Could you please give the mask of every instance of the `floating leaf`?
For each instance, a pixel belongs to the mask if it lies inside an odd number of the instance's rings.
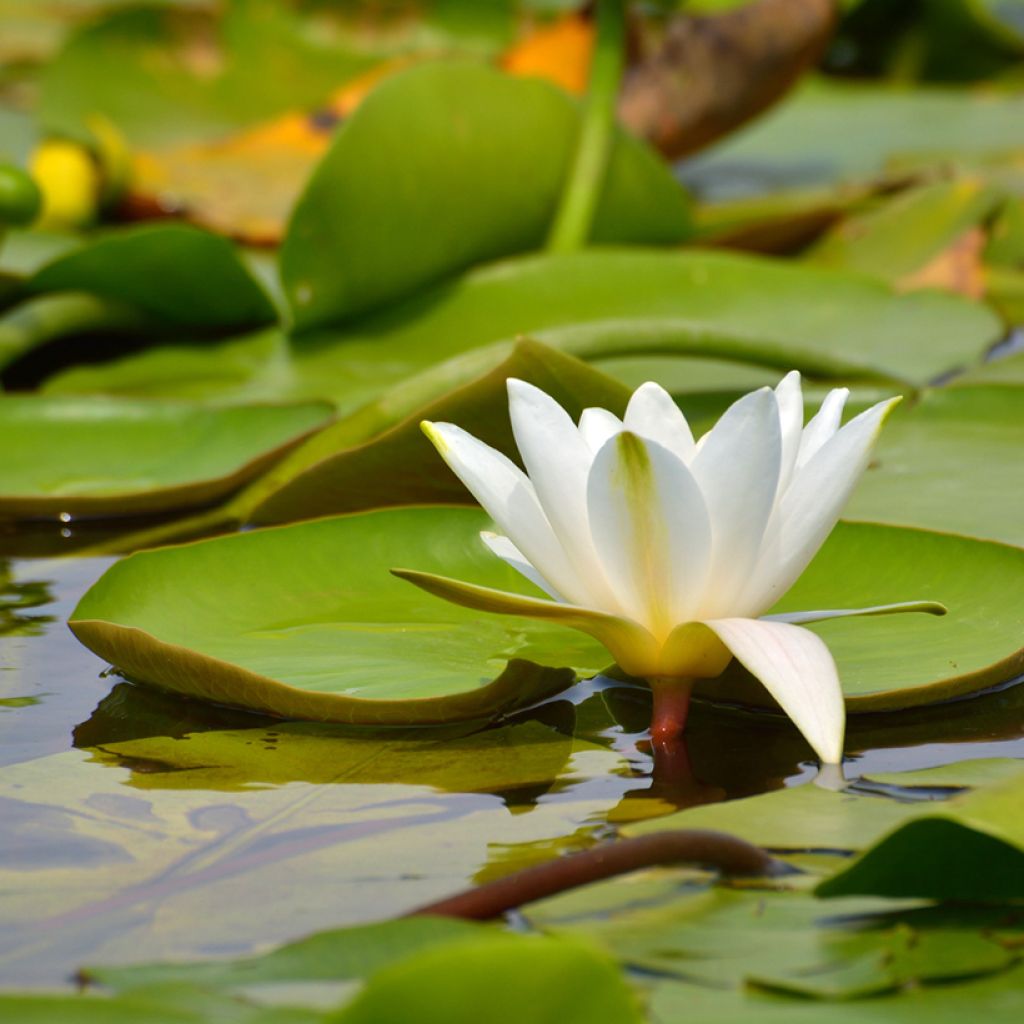
[[[486,933],[422,951],[379,971],[341,1012],[328,1018],[334,1024],[406,1024],[414,1019],[419,1024],[477,1024],[482,1006],[492,1024],[519,1024],[526,1019],[537,1024],[642,1024],[637,996],[629,990],[616,964],[599,951],[578,941],[550,937]]]
[[[252,369],[250,381],[229,394],[287,397],[329,397],[346,413],[383,394],[389,386],[438,362],[493,342],[527,335],[591,360],[654,354],[697,355],[789,370],[796,367],[813,376],[897,379],[921,384],[975,361],[1002,336],[1003,326],[987,308],[956,296],[931,293],[896,295],[889,287],[859,275],[725,253],[703,252],[662,252],[640,249],[592,249],[568,255],[524,257],[483,268],[386,311],[364,318],[346,330],[318,332],[293,341],[288,364],[276,351]],[[193,395],[202,392],[202,367],[208,364],[210,378],[222,377],[225,362],[237,365],[236,349],[187,352],[189,377],[182,385],[170,371],[183,353],[180,349],[153,352],[102,367],[81,368],[54,378],[49,387],[63,391],[118,391],[173,396],[181,386]],[[225,394],[220,383],[208,393]]]
[[[956,244],[967,232],[978,228],[994,211],[1001,201],[1000,193],[980,180],[965,178],[959,180],[927,184],[897,195],[877,208],[842,221],[810,249],[805,258],[816,264],[860,271],[906,287],[933,284],[976,297],[984,290],[980,267],[981,248],[984,243],[981,233],[973,266],[967,265],[959,276],[952,266],[945,280],[920,280],[920,272]]]
[[[836,659],[850,712],[894,710],[964,696],[1013,679],[1024,670],[1024,550],[958,536],[863,523],[844,523],[838,527],[817,557],[776,610],[869,606],[921,594],[945,604],[950,611],[940,619],[911,616],[851,621],[844,626],[837,619],[809,627],[824,638]],[[708,698],[765,706],[770,701],[765,690],[733,664],[719,679],[698,686]]]
[[[953,387],[928,391],[916,406],[897,410],[881,435],[875,458],[844,514],[849,518],[866,519],[951,531],[1024,545],[1024,518],[1015,496],[1024,492],[1024,386],[992,386],[984,387]],[[997,377],[1000,367],[1012,371],[1012,358],[975,372],[973,378]]]
[[[204,698],[292,717],[371,722],[425,722],[489,716],[531,703],[568,685],[572,671],[537,668],[519,659],[594,673],[608,661],[601,647],[575,632],[515,617],[484,616],[435,599],[387,575],[390,566],[412,567],[507,590],[521,589],[521,579],[488,553],[475,534],[487,521],[476,509],[409,509],[324,520],[134,555],[113,567],[76,608],[70,625],[83,642],[133,678]],[[1024,662],[1019,640],[1024,630],[1024,550],[950,536],[863,524],[842,524],[779,609],[865,606],[926,596],[946,603],[952,612],[941,619],[907,616],[815,624],[836,655],[852,711],[894,709],[969,694],[1014,677]],[[701,688],[710,698],[764,705],[770,700],[763,689],[735,667]],[[994,617],[992,608],[1016,609]]]
[[[962,158],[1004,152],[1019,137],[1024,98],[1020,93],[942,88],[902,89],[891,85],[814,80],[805,84],[788,100],[746,131],[685,166],[684,179],[695,184],[702,194],[750,194],[878,175],[897,157],[909,155],[922,159]]]
[[[391,565],[406,564],[455,571],[508,589],[516,574],[490,555],[475,535],[487,520],[476,510],[421,509],[380,512],[228,537],[209,542],[141,553],[122,561],[85,597],[70,623],[78,638],[133,678],[208,699],[289,717],[372,723],[424,723],[492,717],[565,689],[575,678],[571,669],[537,667],[582,664],[597,672],[608,660],[592,642],[514,620],[487,618],[431,598],[388,574]],[[152,600],[138,600],[140,585]]]
[[[1022,770],[1004,781],[933,806],[931,813],[902,824],[870,846],[857,860],[818,886],[817,895],[830,897],[857,894],[874,894],[896,897],[998,902],[1024,898],[1024,765]]]
[[[15,441],[0,449],[0,517],[121,516],[201,505],[222,498],[262,472],[309,433],[329,421],[331,408],[320,404],[244,406],[220,409],[175,402],[93,398],[49,397],[10,394],[0,397],[0,428]]]
[[[24,284],[29,293],[82,291],[123,303],[167,326],[213,331],[256,326],[273,321],[277,315],[266,293],[246,268],[232,245],[219,237],[185,225],[165,224],[119,230],[64,254],[37,270]]]
[[[346,121],[296,206],[282,249],[282,276],[298,329],[333,324],[394,301],[474,264],[539,247],[549,229],[571,155],[579,115],[572,101],[556,87],[536,79],[515,79],[474,63],[436,63],[417,66],[384,81]],[[591,236],[594,242],[676,243],[688,235],[689,219],[686,196],[667,168],[640,144],[621,134],[612,152]]]

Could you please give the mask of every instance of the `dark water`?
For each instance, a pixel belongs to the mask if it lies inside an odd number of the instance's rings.
[[[784,719],[700,705],[691,713],[686,760],[656,774],[642,736],[650,714],[646,692],[599,679],[499,726],[381,733],[282,723],[137,688],[118,679],[68,632],[65,622],[77,599],[109,563],[106,559],[12,559],[0,564],[0,959],[0,986],[60,986],[78,965],[246,952],[317,929],[387,917],[609,833],[617,823],[810,781],[816,773],[811,752]],[[905,713],[854,717],[849,726],[847,774],[882,796],[901,796],[896,788],[870,783],[871,774],[998,756],[1024,757],[1024,685],[965,701]]]

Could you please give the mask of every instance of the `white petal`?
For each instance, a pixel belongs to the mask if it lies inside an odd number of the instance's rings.
[[[625,428],[649,440],[653,440],[687,464],[693,456],[695,445],[692,433],[685,416],[665,389],[653,382],[647,382],[634,392],[628,404],[624,419]]]
[[[770,389],[764,388],[740,398],[727,410],[706,436],[690,468],[705,500],[712,531],[712,559],[708,588],[698,617],[704,619],[726,614],[743,615],[747,611],[736,603],[755,566],[764,532],[775,504],[781,460],[781,430],[777,399]]]
[[[497,556],[557,602],[563,600],[552,585],[546,580],[515,546],[509,538],[489,531],[482,531],[480,536],[485,545]]]
[[[838,618],[879,616],[893,614],[918,612],[941,616],[947,614],[948,609],[940,603],[931,601],[914,601],[872,606],[857,609],[817,610],[784,613],[762,616],[760,621],[779,622],[794,624],[804,624]]]
[[[784,595],[803,571],[832,530],[853,490],[868,464],[871,451],[886,416],[899,399],[893,399],[877,404],[842,427],[796,474],[788,489],[777,503],[766,533],[761,554],[742,603],[750,615],[766,610]]]
[[[720,619],[706,622],[744,667],[759,679],[804,736],[824,763],[841,763],[845,724],[845,708],[835,663],[825,643],[813,633],[794,625],[748,619]]]
[[[579,432],[593,455],[597,452],[609,438],[620,432],[623,428],[623,422],[612,413],[604,409],[593,407],[584,410],[579,421]]]
[[[781,458],[778,495],[782,494],[788,486],[794,469],[799,451],[803,425],[804,409],[800,375],[798,371],[790,371],[774,389],[779,409],[782,454]]]
[[[665,638],[674,626],[693,618],[705,585],[710,559],[710,526],[704,500],[689,470],[677,457],[658,444],[626,431],[609,440],[596,456],[588,481],[588,509],[593,539],[606,573],[628,616],[641,623],[659,639]]]
[[[572,601],[583,597],[573,571],[528,479],[522,471],[504,455],[453,424],[424,422],[423,429],[451,469],[531,564],[535,566],[560,594]]]
[[[508,381],[509,408],[513,431],[520,454],[539,501],[578,582],[574,592],[578,603],[616,613],[622,610],[607,582],[595,553],[588,526],[586,492],[588,475],[593,454],[570,417],[555,400],[531,384],[510,377]]]
[[[393,567],[392,574],[436,596],[465,607],[494,613],[517,615],[559,623],[591,635],[607,648],[620,667],[630,674],[643,677],[655,674],[661,645],[638,623],[593,609],[506,592],[429,573]]]
[[[803,430],[796,465],[798,469],[805,465],[809,460],[839,429],[845,404],[850,392],[847,387],[831,390],[823,401],[819,410]]]

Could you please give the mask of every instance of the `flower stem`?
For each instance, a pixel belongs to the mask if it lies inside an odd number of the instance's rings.
[[[552,252],[568,252],[586,244],[603,183],[614,133],[616,104],[624,64],[625,0],[598,0],[597,6],[595,47],[589,75],[588,92],[575,153],[548,238],[547,249]]]
[[[653,707],[651,727],[651,739],[655,748],[673,746],[678,743],[685,729],[694,681],[688,678],[662,678],[650,680],[653,696]]]

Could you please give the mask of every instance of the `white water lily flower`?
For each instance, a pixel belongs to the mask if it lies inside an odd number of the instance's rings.
[[[577,426],[553,398],[526,382],[509,378],[510,417],[526,474],[502,454],[451,423],[423,423],[425,431],[447,463],[503,531],[481,535],[489,549],[550,596],[545,600],[403,569],[394,572],[434,594],[469,607],[560,622],[598,638],[626,673],[647,679],[656,697],[652,735],[661,743],[682,729],[694,679],[719,676],[733,656],[760,680],[826,764],[841,762],[845,714],[836,665],[823,640],[799,624],[841,616],[907,611],[944,612],[942,606],[922,601],[851,610],[813,611],[760,617],[788,591],[829,535],[864,468],[883,421],[897,399],[881,402],[840,427],[847,389],[833,389],[805,427],[799,374],[793,371],[773,390],[766,387],[738,399],[707,434],[695,441],[685,417],[663,387],[647,382],[632,395],[623,420],[600,408],[585,409]]]

